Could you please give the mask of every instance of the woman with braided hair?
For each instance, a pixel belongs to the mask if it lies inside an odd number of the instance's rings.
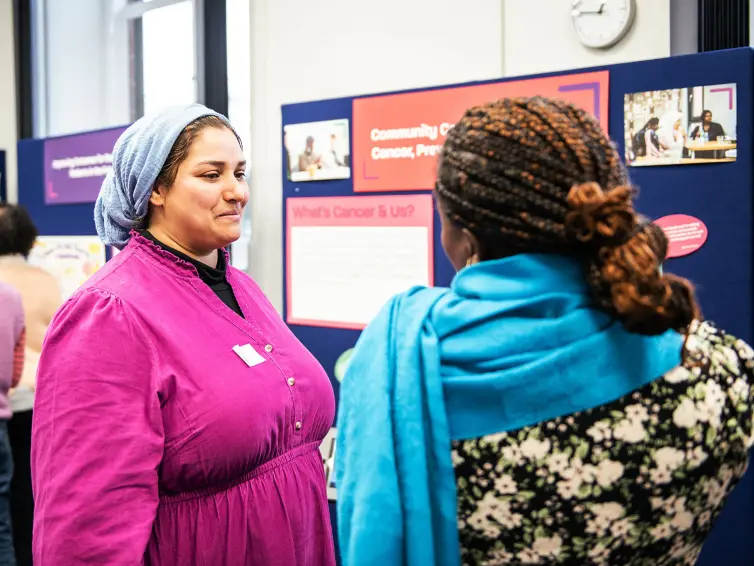
[[[746,468],[754,421],[749,393],[754,377],[754,352],[745,344],[702,321],[690,282],[661,271],[667,243],[661,230],[637,214],[632,203],[634,192],[615,148],[594,119],[570,105],[537,97],[503,100],[470,109],[450,133],[443,150],[436,189],[444,250],[458,273],[449,288],[416,288],[394,298],[361,335],[340,391],[337,463],[339,537],[344,565],[492,565],[513,564],[626,565],[693,564],[722,505]]]

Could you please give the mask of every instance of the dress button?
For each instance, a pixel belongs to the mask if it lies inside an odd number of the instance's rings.
[[[288,385],[292,387],[295,385],[295,380],[293,377],[289,377],[287,381]]]
[[[300,422],[296,422],[295,425],[296,430],[300,430],[302,427],[302,423]]]
[[[267,344],[266,346],[265,344],[264,350],[268,353],[269,353],[273,350],[273,346],[269,344]]]

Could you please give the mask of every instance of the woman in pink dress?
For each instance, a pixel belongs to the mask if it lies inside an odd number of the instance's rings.
[[[331,566],[335,563],[323,467],[318,447],[334,421],[334,397],[328,377],[312,355],[297,341],[256,284],[245,274],[229,266],[224,248],[240,236],[240,216],[249,198],[241,143],[225,118],[198,104],[139,119],[115,144],[112,171],[105,180],[95,208],[95,222],[102,241],[123,250],[66,302],[51,324],[40,361],[33,429],[32,470],[35,496],[34,559],[38,566],[106,565],[289,566]]]

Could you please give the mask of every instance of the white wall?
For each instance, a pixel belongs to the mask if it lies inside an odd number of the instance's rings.
[[[504,59],[506,75],[513,76],[580,68],[666,57],[671,55],[670,24],[670,0],[637,0],[637,17],[631,32],[618,44],[607,51],[591,50],[580,44],[574,31],[571,18],[572,2],[568,0],[505,0],[504,15]]]
[[[16,155],[17,132],[15,60],[14,55],[14,32],[12,0],[0,0],[0,150],[6,151],[6,162],[8,198],[10,202],[17,202],[17,178]]]
[[[253,222],[250,271],[276,307],[282,309],[282,212],[281,104],[499,77],[503,73],[501,0],[475,0],[466,3],[455,0],[383,0],[379,2],[355,2],[351,0],[320,0],[308,3],[297,0],[251,0],[252,74],[251,201]]]

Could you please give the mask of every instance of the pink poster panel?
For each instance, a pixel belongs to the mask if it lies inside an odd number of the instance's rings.
[[[400,195],[396,196],[365,196],[288,198],[286,202],[286,321],[291,324],[352,329],[363,329],[391,297],[416,285],[431,286],[433,282],[433,233],[434,211],[432,195]]]

